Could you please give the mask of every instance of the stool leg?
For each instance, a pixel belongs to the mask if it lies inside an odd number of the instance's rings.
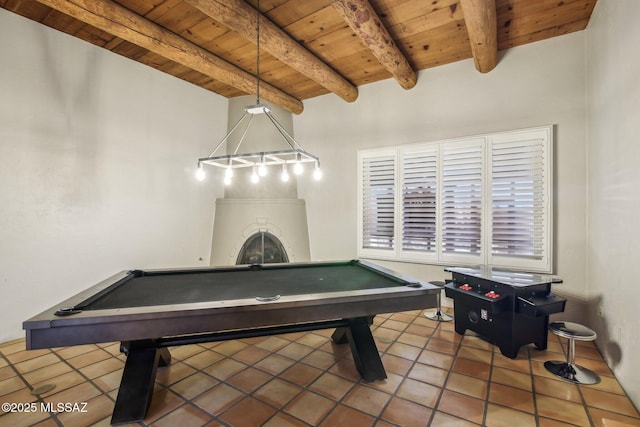
[[[558,361],[547,361],[543,364],[547,370],[553,374],[567,381],[577,384],[596,384],[600,382],[600,379],[598,375],[590,370],[575,364],[575,338],[569,338],[566,362]]]
[[[426,315],[424,316],[431,320],[443,322],[448,322],[453,320],[453,316],[452,316],[447,313],[443,313],[441,310],[441,290],[437,295],[437,303],[436,312],[424,314]]]

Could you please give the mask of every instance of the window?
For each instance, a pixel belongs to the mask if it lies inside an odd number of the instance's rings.
[[[382,149],[364,150],[358,153],[359,228],[358,236],[359,256],[392,260],[427,262],[439,264],[484,264],[500,267],[550,273],[552,256],[552,126]]]

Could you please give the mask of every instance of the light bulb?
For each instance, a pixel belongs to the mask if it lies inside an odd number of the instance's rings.
[[[233,175],[233,171],[231,167],[232,166],[227,166],[227,167],[225,171],[225,178],[231,178]]]
[[[294,169],[294,173],[297,175],[301,175],[303,172],[303,166],[302,164],[299,160],[295,162]]]
[[[283,164],[283,168],[281,176],[281,180],[284,182],[290,181],[289,180],[289,176],[288,172],[286,168],[286,164]]]
[[[315,180],[320,180],[322,177],[322,171],[317,163],[313,173],[313,176]]]
[[[255,166],[254,165],[250,179],[253,184],[257,184],[260,180],[260,179]]]
[[[267,169],[263,162],[258,167],[258,175],[262,177],[266,176],[267,174]]]
[[[227,186],[231,184],[231,177],[229,176],[225,176],[224,180],[224,184]]]
[[[206,176],[206,174],[202,166],[199,166],[196,171],[196,173],[195,175],[197,180],[203,182]]]

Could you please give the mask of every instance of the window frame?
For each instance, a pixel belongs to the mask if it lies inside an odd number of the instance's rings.
[[[357,240],[359,257],[394,261],[427,263],[438,265],[481,265],[527,271],[546,273],[553,273],[553,125],[544,126],[458,138],[358,151],[358,188],[358,223]],[[542,146],[542,202],[536,199],[537,203],[542,203],[542,221],[538,221],[533,227],[542,240],[542,256],[538,259],[532,257],[528,258],[521,255],[500,255],[492,253],[493,233],[492,227],[493,211],[493,148],[498,144],[535,140]],[[480,171],[480,187],[481,191],[480,216],[479,253],[465,253],[461,252],[449,253],[443,251],[443,195],[444,169],[443,156],[446,151],[465,147],[479,147],[481,151]],[[421,154],[425,157],[429,157],[425,153],[436,153],[436,179],[435,252],[429,252],[404,248],[403,226],[406,226],[405,217],[406,207],[404,193],[407,180],[405,172],[407,157],[415,158]],[[363,248],[363,227],[365,221],[363,217],[363,162],[381,156],[394,156],[394,226],[393,247],[383,249]],[[430,188],[426,180],[423,188]],[[467,214],[460,214],[461,219]],[[469,212],[471,218],[474,212]]]

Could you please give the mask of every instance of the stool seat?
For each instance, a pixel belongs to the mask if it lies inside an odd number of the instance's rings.
[[[441,307],[441,294],[440,291],[437,295],[437,304],[436,311],[432,313],[426,313],[424,316],[431,320],[443,322],[448,322],[453,320],[453,316],[452,316],[447,313],[442,312]],[[446,284],[445,282],[437,281],[430,281],[429,283],[439,287],[443,288]]]
[[[557,335],[568,339],[568,348],[566,361],[547,361],[543,364],[548,371],[564,380],[577,384],[596,384],[600,382],[599,376],[588,369],[575,364],[575,341],[591,341],[597,338],[596,332],[583,325],[571,322],[554,322],[549,325],[549,330],[553,333]]]
[[[590,341],[595,340],[597,336],[596,332],[587,327],[580,324],[569,322],[554,322],[549,325],[549,330],[557,335],[565,338],[578,340],[583,341]]]

